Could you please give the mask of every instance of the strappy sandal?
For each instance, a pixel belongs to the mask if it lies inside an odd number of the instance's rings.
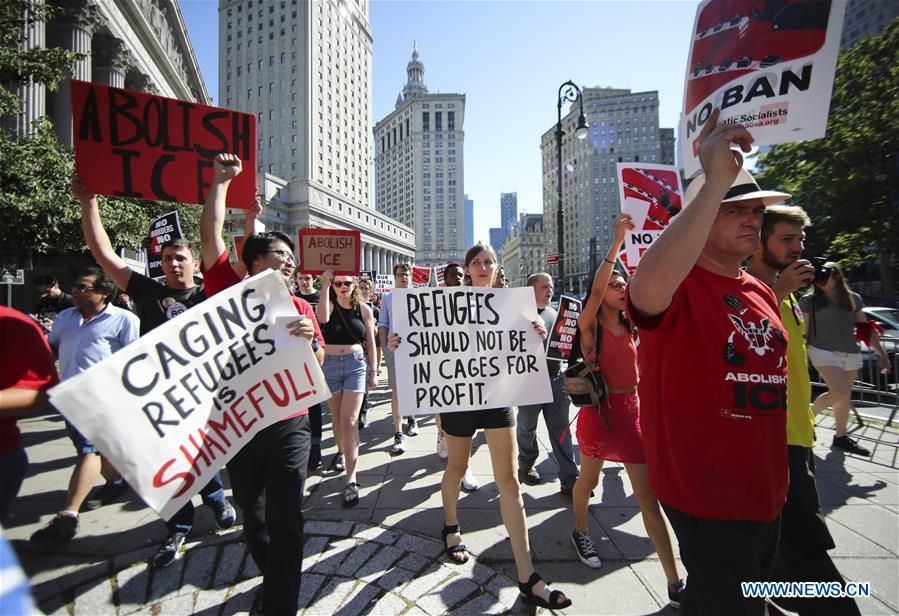
[[[342,453],[336,453],[331,465],[335,472],[343,472],[345,469],[344,457]]]
[[[460,533],[459,524],[448,526],[444,526],[442,532],[443,539],[445,546],[445,553],[453,564],[464,564],[468,562],[469,558],[467,551],[467,547],[463,543],[453,546],[447,546],[447,537],[452,534],[456,533]],[[463,553],[464,553],[464,559],[458,559],[453,555]]]
[[[359,502],[359,485],[355,482],[351,482],[346,484],[343,497],[343,506],[347,508],[356,506]]]
[[[543,579],[537,572],[533,572],[528,581],[529,582],[519,583],[522,601],[529,605],[554,610],[567,608],[572,605],[571,599],[566,597],[563,602],[561,599],[565,594],[559,590],[551,590],[548,601],[539,596],[534,594],[533,590],[535,585]]]

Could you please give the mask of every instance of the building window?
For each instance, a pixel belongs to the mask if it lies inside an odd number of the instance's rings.
[[[435,131],[438,132],[442,131],[442,112],[435,112]]]
[[[422,132],[429,132],[430,128],[429,127],[429,122],[430,116],[429,112],[422,112]]]
[[[455,113],[450,110],[447,114],[447,131],[455,131]]]

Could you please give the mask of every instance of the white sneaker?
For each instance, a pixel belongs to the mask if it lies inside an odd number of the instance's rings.
[[[448,452],[446,439],[444,434],[438,432],[437,438],[436,449],[438,456],[445,461],[448,457]]]
[[[473,492],[479,489],[479,484],[477,480],[472,473],[470,466],[466,471],[465,475],[462,480],[461,485],[462,489],[467,492]]]

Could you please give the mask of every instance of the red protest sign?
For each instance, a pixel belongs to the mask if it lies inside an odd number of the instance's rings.
[[[360,231],[309,228],[299,230],[299,245],[300,271],[314,275],[320,274],[327,270],[333,270],[336,275],[358,276],[361,269],[360,257],[361,241]]]
[[[429,286],[432,271],[430,267],[413,266],[412,277],[412,287],[416,288]]]
[[[214,156],[223,152],[235,154],[242,160],[244,172],[232,182],[228,195],[229,207],[249,209],[255,194],[256,144],[254,115],[81,81],[72,80],[71,85],[76,173],[84,179],[87,189],[97,194],[186,203],[204,203],[212,177]]]

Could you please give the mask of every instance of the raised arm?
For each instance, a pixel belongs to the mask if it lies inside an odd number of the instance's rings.
[[[620,214],[615,226],[615,237],[601,265],[595,273],[588,300],[582,310],[582,319],[595,319],[613,271],[618,254],[623,243],[626,232],[635,228],[632,218],[629,214]]]
[[[327,323],[330,319],[331,314],[330,299],[330,288],[333,282],[334,274],[333,270],[328,270],[322,273],[322,288],[319,301],[316,307],[316,316],[319,323],[323,325]]]
[[[85,240],[92,255],[103,270],[121,290],[126,290],[133,271],[115,251],[102,223],[100,216],[97,196],[86,191],[83,181],[78,175],[72,178],[71,188],[72,192],[80,202],[82,214],[82,227]]]
[[[669,225],[642,257],[638,268],[629,284],[630,300],[635,309],[645,316],[656,316],[668,308],[676,291],[694,266],[704,247],[721,202],[741,168],[742,156],[731,150],[731,144],[736,144],[745,152],[749,152],[753,138],[743,125],[724,125],[715,127],[720,111],[716,109],[709,118],[699,137],[700,142],[699,155],[706,180],[696,196]]]
[[[231,181],[242,172],[242,162],[235,154],[218,154],[215,159],[213,165],[213,178],[206,201],[203,207],[200,224],[201,246],[202,259],[204,268],[208,269],[212,267],[221,255],[227,250],[222,235],[225,220],[227,191]]]
[[[263,210],[262,197],[257,194],[254,199],[253,206],[249,209],[244,210],[244,239],[255,233],[255,222],[257,218],[261,216]],[[246,277],[247,272],[247,268],[240,255],[235,255],[236,259],[236,263],[231,266],[240,278]]]

